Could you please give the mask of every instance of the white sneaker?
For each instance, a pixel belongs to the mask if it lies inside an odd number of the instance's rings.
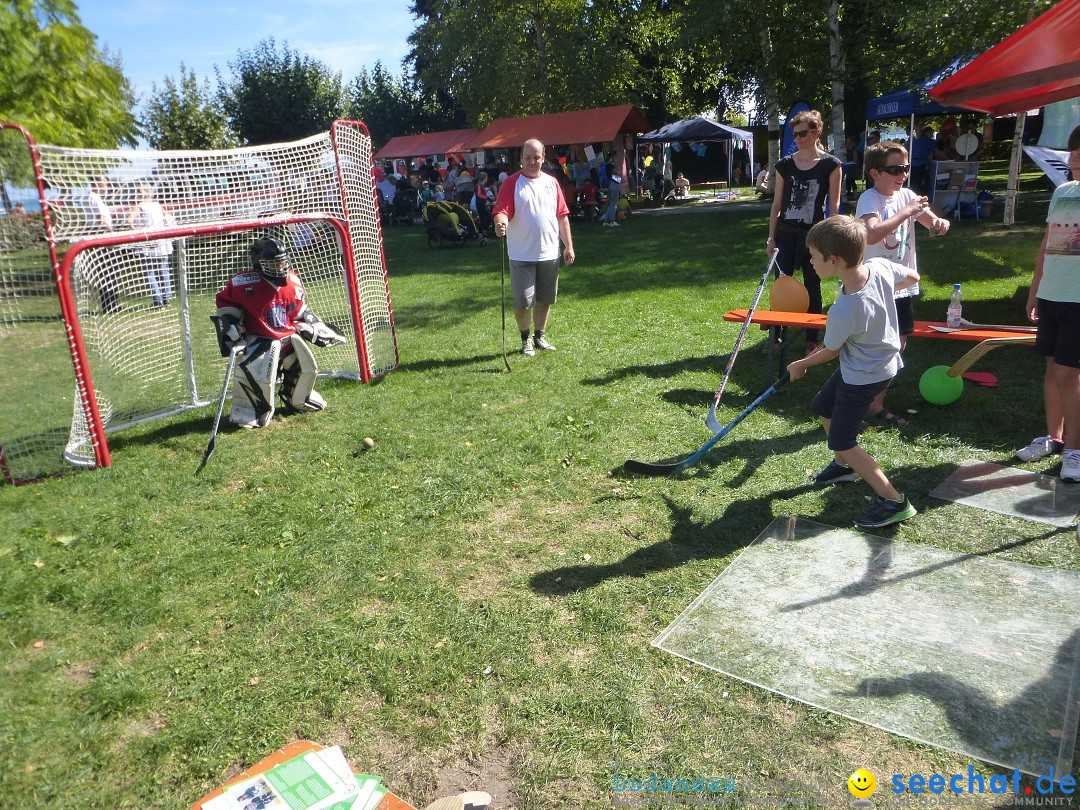
[[[531,336],[526,338],[522,342],[521,352],[523,356],[535,356],[535,351],[533,338]]]
[[[1063,460],[1060,477],[1063,481],[1070,482],[1080,482],[1080,450],[1066,450],[1063,454]]]
[[[1026,462],[1039,460],[1053,454],[1061,453],[1064,447],[1063,443],[1054,440],[1050,435],[1035,438],[1028,446],[1021,449],[1015,453],[1015,457],[1020,460]]]
[[[543,335],[538,337],[534,337],[534,344],[535,348],[547,351],[556,351],[556,347],[549,343]]]

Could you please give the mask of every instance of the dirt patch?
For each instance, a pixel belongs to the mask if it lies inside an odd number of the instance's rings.
[[[124,750],[132,740],[150,738],[166,727],[167,723],[163,715],[157,712],[153,712],[146,716],[135,719],[129,723],[117,739],[116,746],[117,750]]]
[[[76,663],[68,667],[65,671],[65,675],[72,681],[80,686],[87,686],[96,673],[94,669],[86,664]]]
[[[463,792],[474,790],[484,791],[492,796],[491,810],[513,810],[519,805],[514,786],[513,769],[515,757],[509,749],[503,746],[498,746],[477,757],[442,767],[438,774],[438,786],[434,794],[435,798],[457,795]]]

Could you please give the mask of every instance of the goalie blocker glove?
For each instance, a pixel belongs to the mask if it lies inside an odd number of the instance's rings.
[[[340,345],[346,342],[347,338],[334,326],[324,322],[308,309],[307,307],[294,325],[297,333],[301,338],[314,345],[322,348]]]
[[[217,315],[209,316],[214,324],[219,347],[219,351],[222,357],[228,357],[233,347],[244,339],[245,329],[242,323],[242,317],[238,310],[220,309]]]

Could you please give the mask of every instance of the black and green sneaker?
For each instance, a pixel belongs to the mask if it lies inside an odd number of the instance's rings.
[[[898,502],[879,496],[877,496],[868,509],[855,519],[855,524],[862,528],[878,528],[894,524],[915,516],[917,512],[906,496],[902,496],[902,500]]]

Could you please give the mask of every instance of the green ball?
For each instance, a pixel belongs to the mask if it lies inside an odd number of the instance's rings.
[[[952,377],[948,376],[949,366],[939,365],[927,369],[920,378],[919,385],[920,392],[924,399],[930,403],[938,405],[947,405],[956,401],[961,395],[963,391],[963,380],[961,376]]]

